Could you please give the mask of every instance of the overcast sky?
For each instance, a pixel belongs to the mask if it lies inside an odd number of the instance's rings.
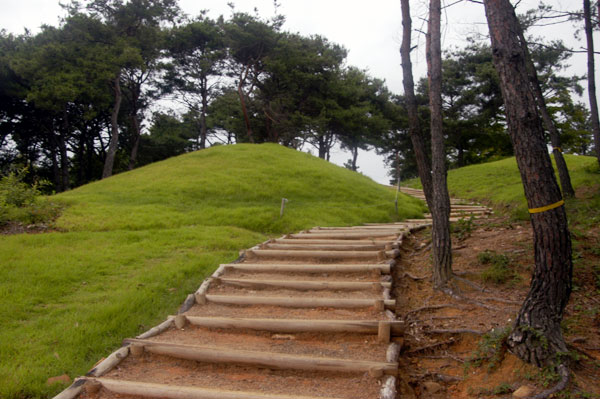
[[[402,86],[399,50],[401,35],[400,0],[373,0],[366,2],[353,2],[346,0],[279,0],[280,5],[279,12],[286,16],[285,30],[307,35],[318,34],[327,37],[330,41],[344,45],[349,51],[347,64],[367,69],[372,76],[385,79],[390,90],[398,94],[402,93]],[[56,0],[0,0],[0,28],[13,33],[22,33],[24,28],[35,31],[43,24],[57,25],[63,12]],[[443,48],[460,47],[466,45],[466,38],[476,31],[487,33],[483,5],[463,1],[444,10],[443,19]],[[220,15],[229,16],[231,12],[225,0],[179,0],[180,7],[188,14],[194,16],[202,9],[210,10],[209,16],[216,17]],[[359,154],[359,171],[382,183],[389,183],[382,159],[371,151]],[[560,38],[573,47],[582,47],[573,38],[573,25],[565,25],[540,28],[536,33],[548,40]],[[257,7],[262,17],[270,17],[274,14],[273,0],[234,0],[236,10],[251,12]],[[412,54],[415,80],[427,74],[424,53],[424,37],[413,34],[419,42],[419,48]],[[427,13],[426,1],[422,0],[412,0],[411,4],[413,17],[413,28],[427,30],[423,20]],[[571,57],[572,73],[584,74],[586,70],[586,59],[584,53]],[[563,10],[573,6],[573,1],[548,0],[549,3]],[[519,7],[520,12],[537,6],[538,0],[521,0]],[[342,164],[349,158],[349,154],[337,153],[332,156],[333,163]]]

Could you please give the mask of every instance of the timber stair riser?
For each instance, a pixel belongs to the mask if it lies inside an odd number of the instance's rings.
[[[337,372],[358,373],[365,372],[382,372],[388,375],[397,375],[398,369],[398,363],[392,363],[305,356],[290,355],[272,352],[244,351],[225,348],[200,347],[143,340],[127,339],[126,343],[136,347],[135,351],[138,356],[144,351],[155,354],[208,363],[223,363],[263,367],[271,369]]]
[[[246,251],[246,257],[251,260],[253,258],[297,258],[320,259],[358,259],[381,260],[388,258],[396,258],[401,253],[397,250],[383,251],[330,251],[314,250],[310,251],[306,250],[282,250],[258,249],[256,250],[250,250]]]
[[[103,388],[115,394],[154,398],[179,399],[340,399],[332,397],[319,397],[295,395],[274,395],[264,394],[257,392],[235,391],[231,391],[182,386],[148,383],[118,380],[103,378],[79,380],[86,382],[88,386],[95,385],[92,394],[96,393],[98,389]],[[92,389],[87,388],[89,393]]]
[[[391,288],[391,283],[387,282],[343,282],[321,281],[294,281],[272,280],[235,279],[221,278],[216,278],[214,281],[224,285],[229,285],[248,288],[283,288],[306,291],[311,290],[347,290],[351,291],[366,290],[379,290],[383,288]]]
[[[330,231],[332,232],[325,232],[317,234],[307,233],[290,234],[288,237],[296,239],[362,239],[368,239],[388,237],[393,237],[392,239],[394,240],[398,238],[400,234],[389,232],[367,233],[347,232],[349,233]]]
[[[391,266],[389,263],[374,264],[318,264],[314,265],[300,264],[269,264],[242,263],[234,264],[224,265],[226,270],[230,269],[249,272],[272,272],[287,273],[291,272],[296,273],[350,273],[375,272],[385,274],[390,274]]]
[[[378,335],[382,323],[387,323],[390,327],[390,332],[392,336],[402,336],[405,329],[405,324],[401,322],[394,322],[375,320],[329,320],[307,319],[267,319],[210,317],[184,316],[186,322],[182,324],[189,323],[194,326],[206,328],[229,329],[235,330],[240,329],[249,329],[259,331],[266,331],[278,333],[299,333],[306,332],[329,333],[358,333],[363,334]]]
[[[280,244],[282,243],[271,243],[261,246],[261,249],[288,250],[309,250],[332,251],[373,251],[390,250],[394,249],[394,244],[391,243],[383,245],[363,244],[350,244],[346,245],[342,244],[316,244],[310,243],[308,244],[300,242],[301,243]],[[305,240],[297,240],[301,242]]]
[[[253,305],[274,306],[296,308],[361,308],[372,307],[383,310],[385,308],[395,309],[396,300],[360,299],[317,298],[308,298],[278,297],[266,296],[262,297],[258,296],[226,295],[205,295],[201,296],[197,295],[196,300],[198,304],[214,303],[228,305]]]
[[[359,239],[338,240],[334,239],[304,239],[300,240],[296,239],[275,239],[264,245],[272,244],[270,243],[279,244],[283,244],[304,245],[308,244],[327,245],[371,245],[385,247],[386,245],[393,244],[397,241],[393,240],[381,240]]]

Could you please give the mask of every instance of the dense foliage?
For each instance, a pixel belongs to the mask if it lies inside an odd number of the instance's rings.
[[[320,157],[328,160],[331,149],[337,144],[352,154],[346,166],[356,171],[358,150],[373,148],[386,155],[393,179],[417,175],[408,133],[404,97],[390,92],[383,81],[345,63],[348,50],[322,36],[305,36],[283,30],[285,18],[277,13],[269,18],[238,12],[232,4],[231,16],[212,19],[204,12],[191,18],[183,15],[176,0],[86,0],[66,4],[67,15],[58,27],[44,26],[38,34],[11,35],[0,31],[0,170],[4,175],[13,167],[28,167],[33,176],[49,180],[48,190],[62,191],[138,166],[219,143],[254,142],[274,142],[298,149],[313,148]],[[474,41],[473,45],[444,54],[443,98],[444,128],[450,168],[513,155],[505,127],[503,105],[489,47]],[[561,76],[570,54],[560,43],[548,43],[531,47],[551,111],[561,131],[564,151],[580,154],[589,153],[590,143],[587,109],[570,97],[579,92],[578,77]],[[427,85],[423,79],[418,88],[423,126],[428,126]]]

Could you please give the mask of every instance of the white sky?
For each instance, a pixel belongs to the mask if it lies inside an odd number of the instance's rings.
[[[399,0],[372,0],[364,3],[346,0],[279,0],[280,6],[279,12],[287,17],[283,29],[307,35],[318,34],[327,37],[330,41],[344,45],[349,51],[347,64],[367,69],[372,76],[385,79],[390,90],[396,93],[402,93],[402,87],[399,49],[401,38],[401,16]],[[0,0],[0,28],[15,33],[22,33],[25,27],[35,32],[41,24],[57,25],[63,12],[56,0]],[[461,47],[466,44],[465,38],[475,30],[486,33],[484,9],[482,5],[463,1],[445,10],[443,17],[443,48]],[[202,9],[210,10],[209,16],[231,15],[226,0],[179,0],[180,7],[189,15],[195,15]],[[382,158],[370,151],[359,154],[359,170],[380,183],[389,183]],[[567,44],[579,49],[582,45],[573,39],[574,27],[568,23],[563,25],[541,28],[535,33],[548,39],[562,38]],[[236,10],[251,12],[257,6],[262,17],[271,17],[274,11],[272,0],[234,0]],[[412,53],[415,81],[426,74],[423,37],[419,37],[419,50]],[[412,0],[413,28],[427,29],[422,19],[426,16],[427,8],[425,0]],[[586,74],[586,54],[577,54],[570,59],[571,73]],[[562,10],[573,6],[572,0],[548,0],[547,2]],[[519,6],[520,12],[537,6],[538,0],[522,0]],[[334,153],[331,161],[341,165],[349,158],[349,154]]]

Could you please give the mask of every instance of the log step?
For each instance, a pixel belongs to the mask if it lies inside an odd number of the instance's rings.
[[[383,248],[385,248],[386,245],[395,244],[395,240],[381,240],[359,239],[351,239],[345,240],[341,239],[335,240],[337,239],[292,239],[285,238],[281,239],[277,239],[270,242],[273,244],[296,244],[300,245],[305,244],[333,245],[371,245]]]
[[[290,333],[311,332],[328,333],[343,332],[369,334],[373,335],[378,334],[379,325],[383,321],[373,320],[328,320],[306,319],[281,319],[247,318],[207,317],[189,316],[184,316],[189,323],[198,327],[230,329],[248,329],[260,331],[266,331],[278,333]],[[392,336],[399,336],[403,334],[404,330],[404,323],[396,321],[393,322],[385,321],[390,324],[391,332]]]
[[[392,237],[397,238],[400,234],[389,232],[364,232],[366,233],[356,232],[347,233],[341,232],[325,232],[320,234],[306,233],[290,234],[289,237],[299,239],[350,239],[371,238]]]
[[[267,249],[263,250],[253,250],[255,249],[246,251],[246,256],[251,259],[252,257],[271,258],[277,258],[286,257],[299,258],[344,259],[352,258],[357,259],[361,259],[384,260],[388,257],[395,258],[401,253],[397,250],[385,251],[345,251],[295,250],[271,250]]]
[[[375,271],[390,275],[391,267],[389,263],[373,264],[270,264],[240,263],[238,264],[229,264],[221,265],[228,269],[247,271],[280,272],[285,273],[295,272],[308,273],[323,273],[340,272],[344,273],[353,272],[368,272]]]
[[[209,347],[167,343],[146,340],[128,339],[123,342],[143,347],[145,351],[155,354],[169,356],[182,359],[211,363],[219,363],[238,364],[282,370],[293,370],[316,371],[359,373],[364,372],[392,375],[398,375],[398,363],[393,363],[323,357],[292,355],[274,352],[235,350],[223,347]]]
[[[282,395],[264,394],[259,392],[237,391],[232,391],[185,386],[181,386],[140,382],[110,379],[106,378],[86,378],[88,384],[99,384],[105,389],[111,392],[122,395],[156,398],[179,399],[282,399],[340,399],[332,397],[320,397],[293,395]]]
[[[297,242],[288,244],[274,243],[265,244],[262,248],[265,249],[290,250],[310,250],[333,251],[373,251],[384,250],[386,249],[386,245],[375,245],[366,243],[364,244],[321,244],[303,243],[307,240],[293,240]]]
[[[343,227],[320,227],[314,228],[309,230],[309,232],[330,231],[345,230],[349,232],[370,232],[374,231],[379,232],[387,232],[390,230],[396,230],[401,231],[406,230],[409,226],[405,223],[391,224],[385,223],[387,224],[367,224],[359,226]]]
[[[362,299],[320,298],[303,298],[267,296],[219,295],[208,294],[203,297],[205,301],[213,303],[233,305],[261,305],[300,308],[316,308],[320,307],[337,308],[357,308],[366,307],[385,308],[395,308],[396,300]],[[197,303],[202,303],[202,300],[198,300]]]
[[[379,290],[382,288],[391,288],[391,282],[356,282],[352,281],[348,282],[330,281],[310,281],[288,280],[271,280],[249,279],[217,278],[213,280],[223,284],[249,288],[285,288],[297,290],[345,290],[349,291],[358,290]]]
[[[389,236],[401,233],[405,229],[401,227],[391,228],[360,228],[360,229],[341,227],[332,227],[327,229],[323,228],[316,228],[304,231],[307,233],[318,235],[335,233],[336,234],[361,234],[367,236],[374,234],[382,234],[385,236]]]

